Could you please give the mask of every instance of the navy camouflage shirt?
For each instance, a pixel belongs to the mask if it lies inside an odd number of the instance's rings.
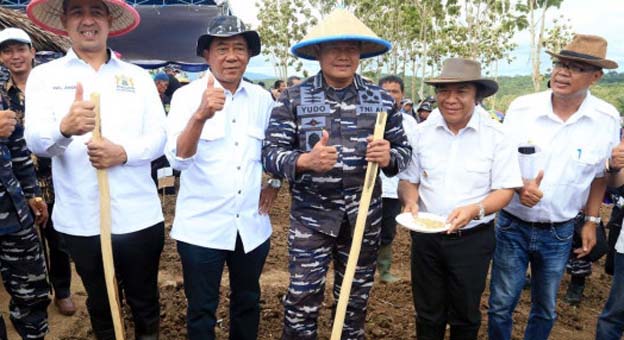
[[[284,90],[272,112],[262,151],[262,161],[266,172],[289,181],[292,197],[291,218],[330,236],[337,236],[342,222],[346,214],[350,225],[354,227],[367,166],[365,158],[368,136],[373,134],[377,112],[386,111],[388,115],[384,137],[391,145],[391,162],[383,171],[389,178],[406,168],[411,156],[411,150],[402,127],[402,115],[393,107],[393,98],[379,87],[365,81],[356,73],[353,83],[345,89],[337,91],[326,84],[320,71],[316,76],[309,78],[300,84]],[[328,145],[335,146],[338,152],[338,159],[332,170],[322,174],[311,172],[296,173],[296,160],[302,153],[309,152],[320,139],[324,129],[330,133]],[[377,179],[371,202],[368,224],[381,213],[381,182]]]
[[[18,122],[12,135],[8,138],[0,138],[0,235],[11,233],[18,231],[25,227],[32,225],[34,221],[28,204],[27,199],[41,195],[31,157],[31,153],[28,149],[24,137],[24,128],[22,124]],[[2,100],[2,104],[6,104],[6,93],[2,93],[0,97]],[[4,109],[5,105],[0,105],[0,109]]]

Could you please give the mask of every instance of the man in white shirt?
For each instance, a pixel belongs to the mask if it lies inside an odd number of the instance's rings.
[[[396,234],[396,223],[395,218],[401,211],[401,205],[398,199],[397,189],[399,180],[397,176],[389,177],[380,172],[380,177],[382,184],[382,208],[381,237],[379,253],[377,263],[377,268],[381,282],[390,283],[400,280],[390,272],[392,261],[392,243]],[[403,98],[404,90],[404,85],[403,80],[399,77],[394,75],[390,75],[380,79],[378,85],[387,92],[394,100],[396,109],[400,109]],[[414,117],[401,109],[402,122],[403,128],[408,139],[415,133],[417,123]]]
[[[618,68],[615,62],[605,59],[607,43],[602,37],[578,34],[559,54],[548,52],[555,58],[550,80],[551,90],[520,97],[512,102],[505,117],[504,126],[516,150],[529,154],[521,157],[525,186],[516,192],[511,202],[498,216],[496,229],[497,243],[491,274],[488,331],[490,339],[511,339],[512,316],[524,285],[527,266],[531,264],[531,294],[532,306],[525,332],[525,339],[540,340],[548,338],[556,318],[556,299],[559,286],[571,249],[576,215],[583,209],[586,216],[581,232],[582,247],[573,251],[579,258],[587,255],[594,246],[600,206],[605,193],[606,181],[604,174],[605,164],[612,150],[619,142],[619,114],[613,106],[591,95],[588,88],[600,80],[603,68]]]
[[[261,45],[257,32],[246,30],[242,22],[235,16],[218,16],[209,21],[207,33],[198,38],[197,53],[211,66],[207,75],[176,91],[173,97],[168,118],[168,136],[166,155],[174,168],[181,170],[181,184],[171,236],[176,240],[183,267],[185,291],[188,303],[187,316],[188,337],[192,340],[207,340],[215,338],[216,312],[219,300],[219,291],[224,265],[228,265],[230,288],[230,339],[256,339],[260,313],[260,293],[259,278],[270,247],[271,224],[267,214],[280,186],[279,180],[273,179],[262,189],[262,165],[260,161],[262,143],[273,103],[271,95],[263,89],[242,79],[250,58],[259,54]]]
[[[52,170],[56,199],[53,215],[54,228],[61,234],[87,292],[87,306],[97,340],[114,339],[114,330],[107,296],[99,238],[100,228],[99,192],[95,169],[106,169],[109,178],[112,216],[112,242],[116,276],[127,302],[132,310],[136,339],[151,340],[158,338],[160,316],[157,280],[159,260],[164,241],[164,223],[159,198],[150,176],[150,162],[162,154],[166,135],[164,126],[165,116],[156,88],[149,74],[140,68],[120,60],[107,47],[108,36],[116,36],[127,32],[138,26],[138,12],[121,0],[43,0],[29,3],[28,10],[29,17],[40,26],[57,33],[68,35],[71,41],[71,47],[66,56],[32,69],[26,88],[26,138],[29,148],[37,155],[52,158]],[[92,140],[92,131],[95,126],[94,103],[88,100],[89,93],[98,92],[101,98],[101,123],[103,139],[99,141]]]
[[[426,233],[412,232],[411,276],[413,297],[417,316],[416,325],[418,339],[444,339],[446,324],[450,325],[451,339],[477,339],[480,323],[480,302],[495,244],[494,225],[494,214],[509,202],[513,194],[513,188],[522,187],[519,167],[516,156],[499,123],[491,119],[488,113],[478,107],[482,99],[494,94],[498,89],[497,82],[482,78],[480,63],[471,60],[452,58],[444,62],[440,77],[425,82],[434,86],[440,112],[418,125],[414,138],[410,140],[413,149],[412,160],[407,169],[399,175],[399,196],[407,211],[415,215],[420,211],[444,216],[451,229],[440,233]]]

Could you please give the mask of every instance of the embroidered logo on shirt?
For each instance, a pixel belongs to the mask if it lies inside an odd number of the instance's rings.
[[[130,92],[134,93],[135,89],[134,82],[132,78],[124,75],[117,75],[115,76],[116,84],[116,90],[126,92]]]

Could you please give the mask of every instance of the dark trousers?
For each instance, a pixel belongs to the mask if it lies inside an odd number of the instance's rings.
[[[245,254],[240,236],[238,234],[234,251],[207,248],[178,241],[177,246],[183,268],[185,293],[188,301],[187,320],[188,339],[193,340],[210,340],[215,339],[216,312],[219,301],[219,291],[223,270],[226,262],[229,270],[230,292],[230,339],[237,340],[255,340],[257,337],[260,313],[260,297],[261,293],[259,279],[270,248],[270,239],[251,251]]]
[[[401,213],[401,205],[398,199],[388,198],[383,198],[382,203],[382,214],[381,237],[381,246],[388,245],[392,243],[395,237],[396,233],[396,225],[397,223],[395,219],[397,215]]]
[[[486,277],[495,246],[495,233],[492,223],[475,227],[480,229],[468,234],[452,236],[439,233],[434,234],[412,233],[411,270],[413,299],[417,315],[417,339],[422,340],[443,339],[447,322],[451,327],[451,339],[477,339],[481,319],[480,306],[480,299],[485,287]]]
[[[49,286],[47,281],[45,263],[40,241],[33,225],[10,234],[0,235],[0,272],[4,286],[11,298],[9,303],[10,319],[22,339],[42,339],[48,330],[47,309],[50,302],[49,296]],[[0,326],[0,339],[6,331],[3,321]]]
[[[53,227],[52,219],[49,217],[46,227],[42,229],[42,233],[47,242],[48,252],[49,256],[48,261],[48,274],[50,282],[54,291],[54,297],[57,299],[63,299],[69,297],[71,294],[70,290],[71,280],[71,270],[69,254],[60,235]],[[51,216],[53,207],[53,203],[49,203],[48,208],[49,216]]]
[[[157,280],[160,255],[164,244],[164,223],[161,222],[153,226],[133,233],[112,235],[112,242],[116,276],[120,291],[131,309],[137,335],[158,333],[160,312]],[[99,236],[85,237],[61,234],[73,260],[87,293],[87,307],[95,335],[98,340],[110,340],[115,339],[113,325],[107,293],[104,275]]]

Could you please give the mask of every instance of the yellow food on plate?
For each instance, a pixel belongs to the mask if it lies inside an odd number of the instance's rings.
[[[436,229],[440,228],[444,226],[444,222],[432,219],[418,217],[414,219],[415,223],[423,226],[428,229]]]

